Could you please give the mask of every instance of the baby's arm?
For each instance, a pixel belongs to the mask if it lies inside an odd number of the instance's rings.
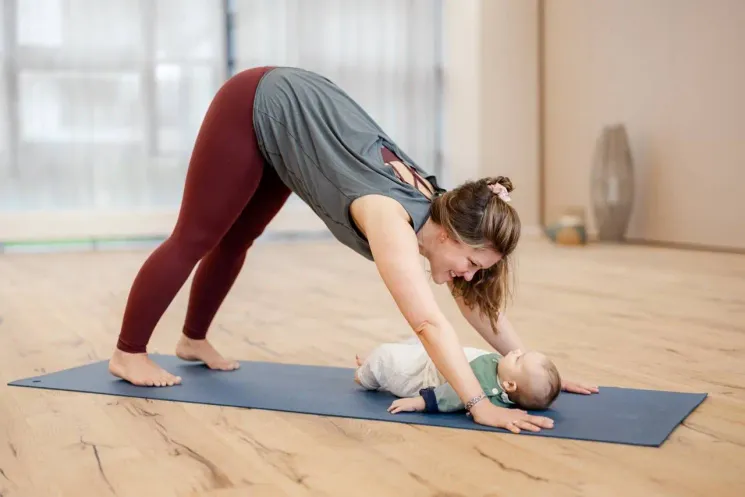
[[[458,395],[448,382],[437,387],[423,388],[420,392],[425,404],[425,412],[453,412],[465,409],[465,406]]]
[[[453,389],[448,383],[446,383],[434,388],[427,388],[420,391],[422,401],[424,405],[422,410],[425,412],[437,413],[438,412],[454,412],[464,410],[465,406]],[[491,403],[499,407],[509,408],[511,406],[502,402],[497,396],[492,396],[487,398]]]
[[[465,409],[465,407],[454,389],[447,383],[436,387],[431,387],[420,390],[420,395],[415,397],[403,398],[395,400],[387,410],[394,414],[399,412],[412,411],[435,413],[438,412],[453,412]]]
[[[418,396],[416,397],[400,398],[395,400],[388,408],[388,412],[395,414],[401,412],[412,412],[410,411],[420,412],[425,410],[425,405],[423,397]]]

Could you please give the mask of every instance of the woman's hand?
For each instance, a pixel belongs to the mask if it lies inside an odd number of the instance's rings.
[[[487,400],[486,398],[471,408],[470,413],[476,423],[493,427],[506,429],[514,433],[519,433],[523,430],[534,432],[539,432],[541,428],[548,429],[552,429],[554,423],[552,419],[546,417],[530,415],[524,411],[514,408],[505,408],[496,406]]]
[[[568,381],[562,381],[561,389],[566,392],[582,394],[589,395],[593,393],[598,393],[599,391],[598,387],[593,385],[584,384]]]

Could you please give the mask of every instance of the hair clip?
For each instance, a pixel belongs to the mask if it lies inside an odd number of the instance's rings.
[[[488,186],[492,192],[500,197],[503,201],[507,202],[511,201],[507,188],[502,185],[498,183],[494,183],[489,185]]]

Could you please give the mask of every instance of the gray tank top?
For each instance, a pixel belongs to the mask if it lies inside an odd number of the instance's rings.
[[[431,201],[414,186],[404,182],[384,160],[382,148],[390,150],[407,166],[429,181],[438,195],[444,191],[438,184],[435,176],[426,172],[407,156],[364,110],[341,89],[328,79],[315,73],[297,68],[278,67],[271,70],[264,75],[258,86],[254,103],[254,127],[261,152],[285,184],[315,212],[339,241],[368,259],[373,260],[368,242],[354,224],[349,209],[350,205],[356,198],[369,194],[386,195],[398,201],[411,216],[413,229],[418,232],[430,215]]]

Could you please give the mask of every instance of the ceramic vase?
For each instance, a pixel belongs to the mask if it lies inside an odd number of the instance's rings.
[[[598,235],[598,240],[603,241],[620,242],[624,240],[631,215],[634,197],[634,169],[626,127],[622,123],[604,127],[596,143],[591,173],[591,195],[592,211]]]

